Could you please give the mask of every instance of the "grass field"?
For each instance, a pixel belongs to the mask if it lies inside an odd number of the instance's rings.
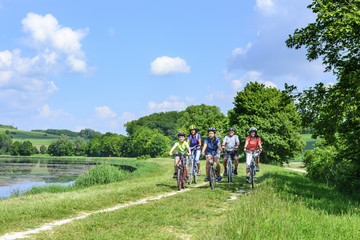
[[[153,201],[146,204],[132,206],[105,213],[99,213],[31,236],[35,239],[360,239],[360,212],[359,197],[342,195],[331,187],[307,179],[304,174],[290,171],[277,166],[262,165],[255,190],[251,190],[249,185],[245,184],[244,164],[240,164],[239,176],[234,177],[235,182],[228,184],[225,179],[212,191],[207,184],[183,193]],[[45,193],[2,200],[0,206],[0,236],[7,232],[22,231],[40,226],[45,223],[78,215],[84,212],[89,212],[148,197],[176,191],[176,183],[171,177],[173,170],[171,159],[153,159],[143,161],[143,170],[134,178],[117,183],[92,187],[71,192],[53,194]],[[151,167],[146,166],[147,163],[156,164]]]
[[[0,134],[5,134],[6,130],[8,130],[13,138],[13,141],[24,141],[28,140],[29,141],[34,145],[48,145],[57,139],[60,136],[50,134],[46,134],[37,132],[26,131],[20,130],[1,128],[0,129]]]

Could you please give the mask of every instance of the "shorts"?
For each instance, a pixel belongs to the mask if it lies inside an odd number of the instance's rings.
[[[183,159],[183,165],[186,166],[187,164],[187,158],[189,157],[185,156]],[[180,159],[179,155],[178,157],[177,155],[175,158],[175,161],[179,161]]]
[[[199,163],[200,161],[201,150],[200,149],[195,151],[194,152],[195,158],[194,156],[195,163]]]
[[[251,164],[252,155],[255,153],[250,152],[246,152],[246,168],[250,168],[250,162]]]
[[[234,159],[235,156],[238,157],[238,152],[236,152],[238,151],[234,152],[231,154],[231,158]],[[225,159],[229,159],[228,158],[230,154],[229,155],[228,151],[225,151],[224,156],[223,158]]]
[[[211,152],[205,152],[205,155],[208,156],[209,155],[220,159],[220,154],[216,153],[214,154]]]

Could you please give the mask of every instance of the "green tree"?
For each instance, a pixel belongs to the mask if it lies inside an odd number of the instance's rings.
[[[47,151],[47,147],[45,145],[41,145],[40,148],[40,152],[41,154],[45,154]]]
[[[196,125],[199,130],[199,132],[202,137],[203,138],[207,136],[207,129],[210,127],[214,127],[218,130],[216,136],[221,138],[225,136],[228,128],[229,122],[228,118],[221,112],[219,107],[215,106],[211,106],[203,104],[199,105],[193,105],[188,107],[183,111],[179,122],[181,126],[181,130],[185,130],[188,135],[189,133],[189,126],[193,124]]]
[[[317,16],[316,21],[301,29],[296,29],[293,35],[290,35],[286,43],[288,47],[293,47],[297,49],[304,47],[307,49],[307,60],[312,61],[322,57],[323,63],[326,67],[326,71],[332,71],[337,77],[337,83],[332,87],[325,86],[321,83],[310,89],[306,90],[302,93],[294,96],[299,99],[299,110],[302,115],[304,126],[308,126],[313,128],[315,132],[315,136],[319,136],[324,139],[328,145],[341,146],[341,148],[337,148],[338,153],[336,158],[336,163],[332,170],[341,172],[333,176],[343,175],[342,179],[332,179],[334,183],[342,189],[348,187],[347,190],[360,189],[360,150],[359,146],[360,142],[360,36],[360,2],[357,0],[336,1],[324,0],[313,0],[312,4],[308,6]]]
[[[250,82],[246,85],[243,91],[239,91],[234,101],[234,109],[228,111],[228,116],[230,121],[230,125],[236,129],[240,139],[243,143],[248,134],[249,128],[253,126],[258,129],[258,133],[262,139],[262,145],[264,149],[265,160],[269,162],[277,162],[281,164],[287,161],[302,151],[305,144],[299,132],[301,129],[301,122],[300,115],[297,113],[295,105],[291,98],[287,93],[283,92],[276,88],[268,88],[263,84]]]
[[[59,156],[70,156],[74,154],[74,149],[73,144],[70,140],[68,136],[62,135],[60,135],[58,139],[54,142],[50,144],[48,148],[48,152],[50,155]]]
[[[20,155],[25,156],[29,156],[33,154],[34,152],[34,148],[31,142],[27,140],[28,141],[24,141],[22,145],[21,152],[20,150]]]
[[[74,139],[73,148],[74,146],[75,155],[80,156],[85,154],[85,149],[86,143],[85,139],[79,136]]]
[[[18,142],[20,141],[16,141],[11,145],[10,150],[11,151],[9,151],[11,155],[15,156],[20,155],[20,150],[22,146],[22,143]]]
[[[10,146],[12,145],[12,141],[11,137],[5,134],[0,134],[0,153],[4,153],[9,152]]]
[[[157,129],[160,133],[173,139],[175,139],[176,135],[176,132],[179,127],[181,127],[178,122],[178,119],[182,117],[182,112],[172,111],[168,111],[170,112],[164,112],[151,114],[151,115],[140,118],[137,120],[130,121],[125,124],[126,130],[129,135],[132,135],[135,131],[136,127],[140,126],[149,128],[150,129]]]

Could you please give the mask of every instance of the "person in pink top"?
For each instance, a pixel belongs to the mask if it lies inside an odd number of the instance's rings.
[[[260,152],[261,154],[262,150],[261,139],[257,134],[257,130],[255,127],[251,127],[249,130],[250,136],[247,137],[245,143],[244,150],[246,154],[246,182],[249,183],[250,175],[250,164],[252,156],[252,153],[248,150],[257,150],[257,148]],[[256,167],[256,171],[258,172],[260,171],[259,164],[259,158],[257,158],[255,159]]]

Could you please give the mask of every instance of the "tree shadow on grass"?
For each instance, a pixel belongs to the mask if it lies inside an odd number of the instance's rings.
[[[160,184],[156,184],[157,187],[164,187],[169,188],[173,190],[177,190],[178,189],[175,180],[173,184],[166,184],[162,183]]]
[[[287,171],[282,172],[278,171],[276,172],[266,173],[262,176],[264,179],[268,179],[265,183],[273,188],[275,192],[279,194],[282,198],[292,199],[295,201],[302,201],[310,208],[324,211],[330,214],[338,215],[344,213],[359,213],[360,201],[359,195],[353,196],[345,195],[334,188],[322,183],[316,182],[303,176],[303,174]]]

